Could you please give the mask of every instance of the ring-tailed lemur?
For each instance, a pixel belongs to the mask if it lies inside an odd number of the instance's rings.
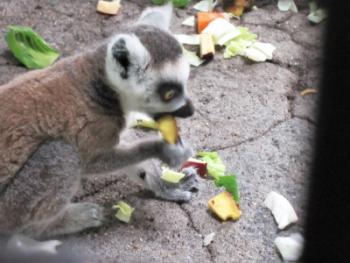
[[[172,7],[146,9],[134,25],[126,28],[107,41],[90,51],[65,59],[46,69],[33,71],[16,78],[0,88],[0,232],[11,233],[15,232],[34,237],[78,232],[88,227],[95,227],[101,225],[103,218],[103,209],[97,205],[90,203],[71,203],[72,198],[78,189],[82,174],[109,172],[151,158],[157,158],[172,166],[178,166],[191,155],[191,149],[180,144],[172,145],[163,142],[160,138],[145,140],[128,147],[118,147],[119,136],[125,125],[125,116],[132,111],[144,112],[156,118],[166,113],[181,117],[191,116],[194,110],[191,102],[186,93],[186,84],[189,74],[189,66],[182,54],[181,46],[168,31]],[[179,199],[186,200],[190,198],[190,182],[178,188],[167,188],[158,177],[144,178],[150,188],[160,197],[173,200]]]

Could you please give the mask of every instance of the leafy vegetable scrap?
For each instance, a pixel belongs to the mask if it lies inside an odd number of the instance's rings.
[[[202,160],[206,162],[207,163],[207,167],[208,175],[216,180],[219,179],[220,176],[224,176],[226,168],[222,161],[217,152],[208,152],[202,151],[204,152],[198,152],[197,155]]]
[[[310,13],[308,16],[308,20],[314,23],[319,23],[323,21],[327,16],[326,10],[322,8],[318,8],[316,2],[310,2],[309,5],[310,9]]]
[[[225,47],[224,54],[224,58],[230,58],[238,55],[243,56],[255,62],[263,62],[267,60],[271,60],[273,57],[273,53],[276,48],[271,44],[257,41],[257,35],[253,33],[246,27],[237,27],[229,22],[227,19],[219,16],[212,20],[203,30],[201,26],[197,25],[197,31],[199,31],[203,34],[208,34],[212,36],[215,44],[216,45]],[[175,36],[181,44],[196,45],[201,45],[200,35],[192,34],[193,35],[177,34]],[[184,54],[192,66],[199,66],[205,61],[198,57],[196,53],[184,49]],[[210,18],[206,17],[201,23],[205,24]],[[212,17],[215,15],[211,15],[208,17]]]
[[[183,8],[187,6],[190,2],[192,0],[171,0],[172,4],[176,7],[179,8]],[[168,2],[168,0],[151,0],[152,3],[156,5],[162,5]]]
[[[118,210],[115,216],[118,220],[119,220],[126,223],[129,223],[130,220],[133,212],[134,212],[135,209],[125,202],[123,201],[119,201],[119,202],[111,208],[115,209],[119,209]]]
[[[174,171],[167,168],[163,168],[162,172],[161,179],[167,182],[176,184],[180,182],[185,176],[185,174],[183,173]]]
[[[231,193],[233,197],[237,204],[239,204],[240,198],[238,188],[237,180],[235,175],[224,175],[226,176],[221,176],[216,180],[215,181],[215,185],[219,187],[223,186],[227,192]]]
[[[44,68],[52,64],[56,61],[59,56],[59,52],[54,48],[51,47],[40,35],[33,31],[30,27],[20,26],[10,26],[6,29],[8,30],[5,36],[6,41],[9,48],[14,56],[23,64],[30,69],[37,69]]]
[[[298,12],[298,9],[294,1],[295,0],[278,0],[278,5],[277,5],[280,11],[289,11],[289,10],[296,13]]]

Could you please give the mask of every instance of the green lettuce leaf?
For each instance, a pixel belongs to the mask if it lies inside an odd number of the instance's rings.
[[[197,155],[200,159],[206,162],[207,162],[207,167],[208,175],[212,177],[216,180],[221,176],[224,176],[226,167],[225,166],[222,161],[217,152],[198,152]]]
[[[161,179],[167,182],[174,183],[179,183],[181,179],[183,179],[185,176],[185,174],[180,172],[176,172],[172,170],[165,168],[163,168]]]
[[[196,53],[188,50],[183,47],[182,46],[183,53],[186,59],[190,65],[197,67],[201,65],[201,64],[205,62],[205,60],[201,59]]]
[[[219,187],[224,187],[226,191],[231,193],[234,199],[238,204],[240,200],[240,198],[238,188],[237,179],[236,181],[236,176],[232,174],[232,175],[221,176],[216,179],[215,181],[215,185]]]
[[[256,41],[257,37],[257,35],[249,31],[249,29],[245,27],[238,27],[237,29],[239,30],[240,34],[236,37],[229,41],[225,44],[226,47],[224,53],[224,58],[229,58],[241,54],[243,50],[250,46]]]
[[[116,218],[123,222],[129,223],[128,222],[130,221],[132,213],[133,213],[134,209],[135,208],[133,208],[125,202],[121,201],[120,201],[115,205],[114,204],[113,209],[118,209],[118,210],[115,216],[116,216]]]
[[[15,57],[29,69],[35,69],[44,68],[52,64],[59,56],[59,52],[55,49],[49,46],[42,37],[32,30],[31,28],[23,26],[9,26],[5,38],[9,48]]]

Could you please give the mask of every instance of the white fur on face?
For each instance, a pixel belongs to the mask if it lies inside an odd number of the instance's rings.
[[[117,91],[120,97],[124,112],[133,111],[136,104],[137,105],[139,98],[143,92],[143,89],[139,87],[139,83],[142,82],[144,71],[150,61],[150,57],[149,53],[136,36],[131,34],[120,34],[113,38],[109,43],[107,49],[105,68],[106,72],[107,79],[112,87]],[[126,47],[129,53],[129,57],[130,65],[128,69],[128,79],[123,79],[120,74],[122,67],[118,63],[114,57],[112,53],[112,49],[115,43],[122,38],[125,41]]]
[[[182,56],[175,61],[167,63],[159,70],[152,72],[152,77],[150,78],[154,81],[147,87],[146,87],[144,99],[139,106],[142,106],[142,111],[148,113],[153,113],[170,112],[174,111],[178,109],[186,104],[187,94],[187,82],[189,75],[190,71],[190,67],[186,59]],[[183,88],[183,92],[182,96],[170,102],[166,103],[161,100],[158,95],[156,91],[157,87],[156,85],[159,80],[164,81],[173,81],[181,84]]]
[[[124,112],[127,114],[132,111],[137,111],[149,114],[175,111],[186,104],[187,95],[186,86],[187,80],[189,76],[190,67],[186,59],[182,56],[175,61],[168,62],[160,67],[152,67],[151,62],[150,54],[135,35],[122,34],[113,38],[110,42],[107,48],[106,63],[105,67],[106,71],[107,79],[112,87],[118,92]],[[157,91],[158,85],[160,81],[165,81],[176,82],[182,85],[183,89],[183,95],[170,102],[166,103],[161,100]],[[120,39],[124,39],[129,55],[130,65],[128,69],[128,77],[124,79],[119,73],[123,70],[112,54],[113,45]]]

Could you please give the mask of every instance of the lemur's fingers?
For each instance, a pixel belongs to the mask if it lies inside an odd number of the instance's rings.
[[[198,191],[199,187],[199,183],[197,174],[194,169],[188,169],[185,171],[186,175],[178,184],[174,184],[163,181],[160,177],[159,172],[155,172],[151,173],[147,172],[144,170],[140,170],[139,178],[142,179],[146,187],[150,190],[158,197],[165,200],[185,202],[190,200],[192,196],[192,193]]]
[[[190,157],[194,154],[192,148],[182,144],[170,144],[164,143],[160,158],[160,159],[171,167],[173,168],[177,168],[178,167],[182,164]]]

